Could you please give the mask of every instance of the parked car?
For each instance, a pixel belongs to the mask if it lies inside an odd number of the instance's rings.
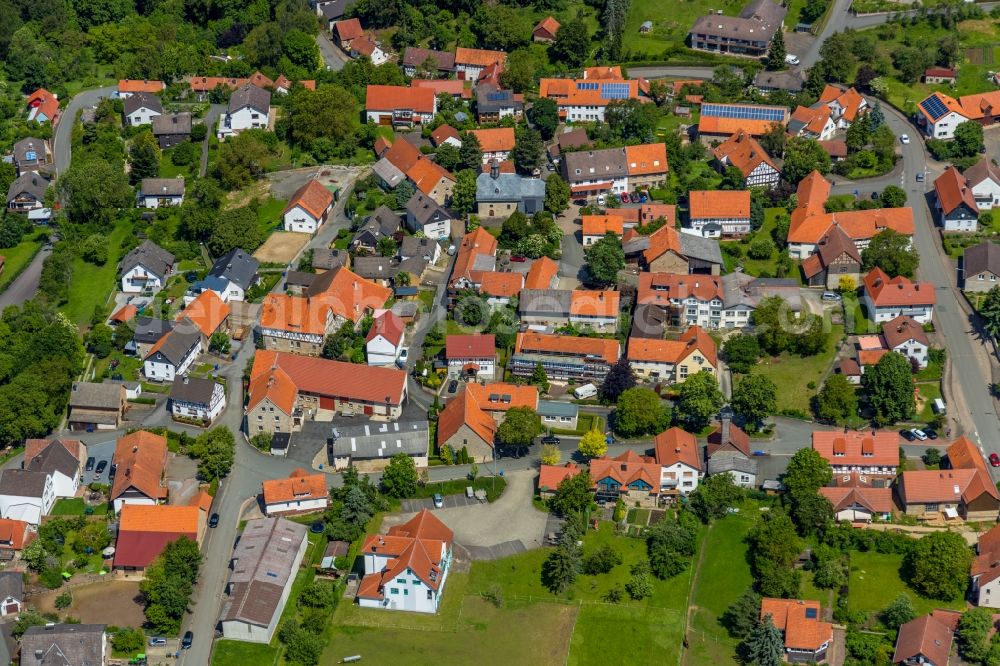
[[[559,445],[561,442],[561,438],[554,436],[547,436],[542,438],[541,443],[546,444]]]
[[[167,642],[166,637],[152,637],[149,641],[149,646],[151,647],[162,646],[166,646]]]
[[[584,199],[573,200],[574,205],[576,205],[582,207],[587,205],[587,201]]]
[[[448,389],[448,393],[455,393],[457,389],[458,384],[457,380],[454,379],[449,382]]]
[[[913,429],[911,432],[916,439],[920,441],[926,441],[928,438],[927,434],[923,430],[919,429]]]
[[[1000,455],[994,452],[990,454],[989,459],[992,467],[1000,467]]]
[[[522,263],[526,261],[526,257],[522,255],[511,255],[510,260],[513,262]]]
[[[607,200],[604,194],[602,194],[597,197],[597,203],[600,207],[605,205]]]
[[[795,66],[800,65],[800,61],[799,57],[793,54],[787,54],[785,57],[785,63]]]
[[[189,630],[184,635],[182,639],[181,644],[182,649],[188,649],[192,646],[193,642],[193,632]]]
[[[89,472],[93,470],[95,465],[95,458],[91,456],[87,458],[86,464],[85,471]]]
[[[637,192],[632,192],[630,195],[630,202],[633,203],[638,203],[639,201],[639,196]]]
[[[900,431],[900,436],[911,443],[915,440],[915,436],[913,435],[912,431],[908,430]]]
[[[936,430],[932,428],[924,428],[924,432],[930,440],[934,440],[938,439],[938,434]]]
[[[821,297],[823,301],[839,301],[841,297],[836,292],[828,291],[824,291]]]
[[[433,503],[435,508],[443,508],[443,496],[439,493],[435,493],[433,496]]]
[[[218,526],[220,518],[218,513],[213,513],[210,518],[207,525],[211,528],[215,528]]]
[[[924,182],[925,178],[925,173],[922,171],[916,174],[916,182]]]
[[[900,140],[902,144],[907,145],[910,143],[910,139],[907,134],[903,133],[905,134],[900,135]]]
[[[98,461],[95,472],[96,470],[97,475],[101,475],[107,467],[109,461],[103,460],[99,462]]]
[[[621,202],[626,204],[629,203],[629,197],[628,193],[624,192],[620,195]]]
[[[639,195],[640,203],[647,203],[648,199],[648,197],[646,193],[641,191]]]

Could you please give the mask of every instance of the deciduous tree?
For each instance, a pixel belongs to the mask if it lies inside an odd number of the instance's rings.
[[[504,420],[497,429],[497,438],[504,446],[528,446],[532,444],[535,438],[544,431],[537,412],[529,407],[516,407],[507,411]]]
[[[742,374],[748,374],[760,358],[760,346],[755,336],[741,333],[728,337],[725,341],[722,348],[727,364],[732,372]]]
[[[827,379],[815,400],[815,411],[818,418],[828,422],[837,423],[854,416],[857,412],[858,401],[855,388],[843,374],[832,374]]]
[[[615,432],[624,437],[634,437],[659,433],[669,425],[671,418],[670,408],[653,390],[643,387],[635,387],[623,391],[617,401],[613,420]]]
[[[681,386],[679,392],[679,398],[676,404],[677,418],[685,423],[689,430],[698,431],[704,428],[710,420],[722,407],[724,400],[715,377],[711,372],[702,371],[689,376]]]
[[[402,498],[412,496],[416,491],[418,480],[418,476],[413,459],[404,453],[399,453],[392,456],[382,475],[381,485],[384,492],[391,497]]]
[[[561,25],[549,50],[553,60],[562,62],[571,68],[579,67],[588,59],[590,48],[590,36],[585,22],[579,16]]]
[[[973,559],[972,552],[962,536],[955,532],[933,532],[916,541],[908,555],[906,564],[911,574],[910,583],[920,593],[933,599],[948,601],[962,598],[968,585],[970,567]]]
[[[694,513],[705,523],[724,517],[730,507],[737,505],[744,498],[745,490],[736,484],[731,474],[722,473],[709,476],[699,483],[697,488],[690,496],[690,505]]]
[[[869,366],[862,376],[862,386],[866,393],[869,405],[875,412],[875,420],[881,424],[891,424],[908,419],[913,415],[915,408],[911,363],[903,356],[895,352],[888,352],[873,366]]]
[[[576,475],[565,478],[559,485],[554,494],[549,500],[549,506],[553,512],[560,516],[567,517],[578,515],[594,503],[591,477],[587,471],[583,471]]]
[[[593,458],[600,457],[606,454],[607,448],[606,438],[604,434],[598,430],[594,429],[589,431],[582,436],[578,445],[578,450],[580,454],[588,458]]]
[[[568,206],[571,194],[569,185],[557,174],[553,173],[546,179],[545,186],[545,200],[544,204],[546,210],[556,215],[564,211]]]
[[[901,275],[912,279],[919,262],[919,257],[909,238],[889,228],[875,235],[868,246],[862,252],[863,270],[867,272],[876,267],[881,268],[891,278]]]
[[[592,282],[601,286],[611,285],[617,282],[618,273],[625,268],[625,259],[620,240],[615,234],[609,233],[586,249],[586,258],[589,276]]]
[[[601,400],[607,403],[611,403],[616,402],[623,392],[636,386],[636,380],[630,364],[626,356],[622,356],[609,370],[599,389],[599,393]]]
[[[885,625],[891,629],[897,630],[902,625],[912,620],[918,616],[909,595],[903,592],[882,611],[881,617]]]
[[[748,426],[753,430],[767,416],[776,411],[776,395],[777,387],[771,379],[763,375],[751,374],[742,379],[735,387],[732,397],[732,405],[735,411],[745,417]]]

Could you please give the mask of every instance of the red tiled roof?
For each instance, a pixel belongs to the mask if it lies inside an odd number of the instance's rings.
[[[573,290],[571,294],[570,305],[570,315],[578,316],[605,317],[617,316],[620,309],[620,293],[612,290],[597,291]]]
[[[439,146],[444,143],[447,139],[452,139],[460,141],[460,136],[457,130],[453,127],[447,124],[442,124],[431,133],[431,138],[435,145]],[[416,79],[414,83],[419,82]]]
[[[418,88],[427,88],[433,90],[435,94],[447,94],[453,96],[459,96],[465,99],[471,99],[472,93],[472,89],[468,82],[460,79],[412,79],[411,86]]]
[[[379,335],[383,337],[395,347],[398,347],[402,340],[405,324],[400,317],[390,310],[387,310],[374,319],[373,323],[366,338],[366,342],[369,342]]]
[[[951,503],[961,500],[967,504],[987,494],[1000,504],[1000,496],[988,473],[978,469],[952,469],[950,470],[926,470],[904,471],[901,477],[899,488],[900,497],[904,504]]]
[[[558,106],[589,106],[606,107],[612,100],[602,95],[599,83],[595,89],[587,85],[580,87],[584,82],[595,83],[593,78],[612,83],[621,83],[628,86],[627,99],[639,99],[639,83],[636,79],[628,80],[622,79],[619,75],[611,78],[597,77],[586,77],[582,79],[558,79],[542,78],[539,82],[539,97],[545,97],[555,100]]]
[[[556,35],[560,27],[560,23],[552,16],[547,16],[536,25],[532,32],[533,36],[538,36],[553,39]]]
[[[884,324],[882,334],[885,339],[887,348],[894,349],[912,339],[925,345],[929,345],[929,341],[926,333],[921,325],[910,317],[902,315]]]
[[[268,375],[275,367],[283,371],[297,391],[320,396],[344,396],[356,401],[383,405],[387,403],[393,406],[400,406],[406,385],[406,372],[393,368],[368,366],[268,350],[257,350],[250,376],[251,390],[248,397],[248,406],[259,402],[253,391],[255,380]]]
[[[422,157],[406,172],[407,178],[413,182],[416,188],[425,194],[430,195],[443,179],[449,180],[454,182],[455,178],[452,174],[432,160]]]
[[[476,334],[474,335],[450,335],[446,336],[445,355],[446,359],[483,358],[496,356],[496,343],[494,334]]]
[[[388,151],[384,153],[383,157],[405,174],[421,159],[421,155],[418,149],[412,144],[404,139],[400,138],[399,140],[389,143]]]
[[[761,619],[770,614],[775,627],[784,632],[785,647],[789,649],[817,651],[825,643],[831,642],[833,638],[833,625],[819,620],[820,610],[820,602],[805,600],[764,598],[761,602]],[[807,609],[813,617],[807,617]]]
[[[50,446],[53,445],[61,445],[75,458],[83,462],[85,456],[86,448],[81,440],[60,438],[42,439],[29,438],[25,440],[25,449],[23,455],[23,461],[30,461]]]
[[[29,525],[27,522],[13,519],[0,519],[0,549],[6,549],[19,551],[28,543],[32,540],[33,535],[28,532]]]
[[[590,461],[590,474],[595,489],[603,479],[611,478],[622,486],[627,487],[637,482],[647,485],[651,494],[658,494],[660,490],[661,465],[651,458],[639,455],[630,450],[614,458],[596,458]]]
[[[831,110],[826,106],[820,106],[813,108],[802,106],[798,106],[791,115],[791,119],[801,123],[805,126],[802,129],[816,135],[821,135],[828,123],[831,123]]]
[[[261,309],[260,328],[319,335],[326,333],[327,315],[330,310],[336,315],[354,322],[359,321],[369,309],[381,308],[392,295],[392,290],[362,278],[345,267],[340,267],[333,272],[327,287],[323,292],[306,297],[272,294],[266,296]]]
[[[364,598],[383,599],[382,585],[409,571],[431,589],[439,589],[442,579],[441,556],[451,548],[454,533],[426,508],[406,523],[390,528],[387,535],[371,535],[367,537],[362,548],[362,553],[377,552],[390,558],[384,571],[365,576],[360,585],[358,595]]]
[[[651,304],[669,306],[671,299],[685,299],[692,297],[700,301],[722,300],[723,296],[721,280],[718,276],[678,274],[674,273],[651,273],[645,272],[639,274],[639,284],[637,296],[637,304]]]
[[[43,88],[39,88],[28,97],[26,103],[28,107],[37,108],[39,112],[45,116],[51,122],[59,115],[59,103],[56,96]]]
[[[650,264],[658,258],[669,252],[673,252],[679,256],[683,256],[682,252],[680,234],[675,227],[672,219],[668,219],[667,223],[649,235],[649,247],[643,251],[643,257],[646,263]],[[671,215],[675,214],[672,210]]]
[[[433,113],[435,101],[435,94],[433,89],[422,87],[413,87],[382,85],[367,85],[365,109],[371,111],[411,110],[415,112],[428,114]]]
[[[747,189],[737,191],[689,191],[689,200],[690,216],[691,220],[727,218],[750,219],[750,193]]]
[[[555,490],[563,480],[574,477],[580,473],[582,469],[572,462],[569,462],[564,465],[548,465],[544,464],[540,465],[538,481],[537,485],[539,490]]]
[[[681,463],[696,470],[703,470],[700,448],[695,436],[677,427],[672,427],[656,435],[653,439],[656,463],[663,466],[671,466],[677,463]]]
[[[132,320],[138,313],[138,309],[133,304],[126,304],[112,315],[110,320],[119,323],[125,323]]]
[[[326,484],[326,477],[323,473],[311,474],[298,467],[288,478],[280,479],[271,479],[263,481],[262,486],[263,501],[265,505],[291,502],[295,500],[325,499],[329,493]]]
[[[143,568],[152,563],[163,551],[168,544],[182,537],[186,537],[194,541],[198,540],[200,510],[195,506],[140,505],[131,505],[127,504],[122,507],[118,535],[115,545],[114,566]]]
[[[700,351],[715,368],[717,360],[716,346],[711,337],[697,326],[692,326],[679,340],[670,340],[646,338],[630,337],[628,341],[627,358],[631,361],[658,362],[676,364],[680,362],[696,351]]]
[[[492,382],[487,384],[471,383],[467,384],[465,392],[470,393],[480,408],[488,412],[503,411],[518,407],[528,407],[537,411],[538,403],[538,391],[536,387],[529,385],[517,385],[504,382]]]
[[[632,176],[660,174],[665,174],[668,170],[667,157],[664,143],[653,143],[628,146],[625,147],[625,151],[628,174]]]
[[[247,78],[214,77],[198,76],[192,76],[189,81],[192,91],[197,92],[208,92],[213,90],[219,86],[233,90],[238,89],[251,81]]]
[[[616,215],[581,215],[582,235],[587,236],[603,236],[607,233],[613,233],[620,236],[623,232],[624,228],[624,222],[623,218]]]
[[[251,410],[266,398],[286,415],[291,416],[294,409],[297,392],[297,387],[288,374],[280,368],[270,368],[262,371],[249,382],[247,393],[247,411]]]
[[[956,77],[956,71],[952,69],[940,67],[932,67],[925,70],[924,77],[948,77],[952,78]]]
[[[866,466],[897,467],[899,462],[899,437],[895,431],[886,430],[873,433],[866,431],[861,432],[855,431],[813,431],[812,436],[812,448],[832,465],[845,466]]]
[[[533,262],[525,278],[524,289],[548,289],[552,287],[552,279],[558,274],[558,264],[549,257],[543,256]]]
[[[352,18],[335,22],[332,29],[340,42],[347,42],[363,35],[364,32],[359,19]]]
[[[578,356],[582,355],[602,358],[609,365],[616,362],[620,355],[620,348],[617,340],[600,338],[586,338],[561,335],[536,333],[529,331],[518,333],[516,340],[515,353],[524,353],[543,352]]]
[[[507,54],[502,51],[498,51],[460,47],[456,48],[455,59],[456,64],[484,67],[497,63],[503,65],[506,61]]]
[[[513,127],[503,127],[499,128],[470,130],[470,134],[474,135],[478,140],[483,153],[494,152],[508,152],[513,150],[515,145],[515,136]]]
[[[333,202],[333,194],[315,179],[310,179],[307,183],[300,187],[293,195],[282,213],[287,213],[298,205],[316,220],[320,220],[326,213]]]
[[[147,80],[139,80],[121,79],[118,83],[118,89],[119,93],[125,92],[129,93],[144,92],[154,94],[161,92],[165,89],[165,84],[163,81]]]
[[[942,175],[935,180],[934,186],[939,204],[945,214],[949,214],[964,204],[972,212],[978,214],[978,206],[972,191],[967,182],[966,178],[953,166],[948,166]]]
[[[199,330],[204,336],[209,337],[219,329],[230,315],[230,308],[218,295],[214,290],[206,289],[201,293],[177,315],[177,320],[188,319],[197,326]]]
[[[159,500],[167,497],[167,489],[162,480],[166,465],[167,455],[167,442],[165,437],[144,430],[140,430],[117,439],[113,462],[118,468],[112,485],[111,496],[112,500],[116,499],[130,488],[135,488],[149,498]]]
[[[437,438],[439,445],[443,445],[458,432],[463,425],[467,426],[489,446],[493,446],[497,425],[494,419],[481,408],[472,392],[466,389],[446,404],[444,408],[439,414],[437,430]]]
[[[950,444],[946,451],[946,455],[948,459],[950,467],[954,469],[977,469],[985,472],[989,472],[988,468],[981,452],[966,436],[961,436]]]
[[[946,622],[933,615],[924,615],[900,626],[892,664],[917,663],[920,657],[922,662],[942,666],[948,665],[953,639],[953,628]]]
[[[465,235],[462,240],[456,256],[449,285],[453,284],[460,278],[465,278],[474,281],[478,274],[473,276],[473,266],[478,255],[486,255],[495,256],[498,245],[497,239],[490,234],[484,227],[479,227],[471,233]]]
[[[821,487],[819,491],[833,506],[835,513],[856,504],[860,505],[873,513],[891,513],[893,509],[892,488],[881,488],[858,486],[856,487]]]
[[[480,293],[484,295],[498,297],[509,297],[516,296],[523,289],[524,277],[521,273],[515,272],[509,272],[489,271],[482,274],[480,280]]]
[[[863,278],[865,290],[876,307],[933,305],[937,302],[933,284],[928,282],[915,283],[902,275],[891,279],[877,266]]]
[[[775,164],[767,153],[753,137],[742,131],[731,136],[713,150],[713,154],[717,160],[726,162],[740,170],[744,177],[748,177],[761,163],[767,164],[777,171]]]

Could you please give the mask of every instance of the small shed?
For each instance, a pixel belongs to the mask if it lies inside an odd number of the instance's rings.
[[[286,456],[290,441],[290,433],[275,432],[272,436],[272,440],[270,450],[271,455],[284,457]]]
[[[652,32],[653,25],[652,21],[648,20],[641,24],[640,29],[640,33],[645,34]]]
[[[320,564],[320,568],[328,570],[336,569],[335,562],[336,557],[345,557],[349,553],[350,544],[345,541],[330,541],[327,546]]]

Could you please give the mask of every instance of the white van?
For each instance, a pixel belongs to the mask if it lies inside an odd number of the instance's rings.
[[[932,407],[933,411],[937,414],[946,414],[946,408],[945,404],[941,398],[935,398]]]
[[[597,395],[598,391],[597,387],[592,382],[579,387],[574,390],[574,396],[578,399],[585,399],[593,397]]]

